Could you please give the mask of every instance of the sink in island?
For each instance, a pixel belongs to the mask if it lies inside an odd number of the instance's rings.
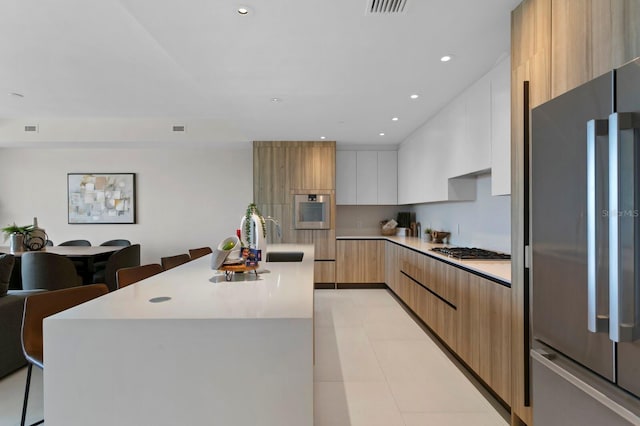
[[[282,244],[269,246],[269,251],[304,252],[302,262],[261,263],[262,273],[226,282],[223,274],[210,269],[210,255],[203,257],[48,318],[44,322],[44,408],[46,423],[51,426],[96,425],[194,425],[198,424],[243,425],[313,425],[313,245]]]

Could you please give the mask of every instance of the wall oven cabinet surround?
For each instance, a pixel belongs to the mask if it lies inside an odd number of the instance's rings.
[[[341,205],[397,205],[397,151],[350,151],[336,151],[336,204]]]
[[[253,141],[253,192],[254,200],[263,214],[277,218],[281,222],[282,232],[281,240],[276,234],[275,227],[267,225],[267,241],[274,242],[313,244],[315,248],[316,265],[314,274],[316,283],[335,283],[335,219],[335,175],[335,142],[319,141]],[[330,197],[328,216],[328,226],[324,229],[297,229],[294,225],[294,197],[300,194],[313,194]]]
[[[331,195],[313,194],[296,194],[294,197],[294,229],[331,229]]]

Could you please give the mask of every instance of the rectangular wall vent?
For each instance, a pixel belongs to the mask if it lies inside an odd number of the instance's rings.
[[[407,0],[368,0],[367,10],[367,14],[395,14],[404,13],[406,10]]]
[[[172,127],[172,131],[175,132],[184,132],[186,131],[186,127],[183,125],[175,125]]]
[[[38,126],[36,125],[25,125],[24,127],[24,131],[27,132],[38,132]]]

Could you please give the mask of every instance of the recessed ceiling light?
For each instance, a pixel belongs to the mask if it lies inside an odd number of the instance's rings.
[[[273,97],[275,98],[271,98],[271,102],[275,103],[279,103],[283,101],[282,100],[281,98]]]
[[[414,99],[416,99],[420,96],[417,94],[413,94],[409,96],[411,97],[409,98]]]
[[[400,119],[398,117],[394,117],[393,116],[392,121],[397,121]]]
[[[380,132],[379,135],[380,136],[385,136],[385,133],[384,132]]]
[[[439,59],[443,62],[447,62],[451,60],[452,58],[452,56],[450,55],[446,55],[442,57]]]
[[[237,11],[239,14],[244,16],[245,15],[249,14],[249,10],[246,6],[242,6],[238,8]]]
[[[320,138],[321,140],[325,140],[327,138],[325,136],[321,136]]]
[[[13,97],[22,98],[24,97],[24,95],[20,93],[14,92],[9,92],[8,95]]]

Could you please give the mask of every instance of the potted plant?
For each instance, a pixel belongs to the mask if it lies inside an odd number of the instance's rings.
[[[4,242],[8,238],[10,242],[10,252],[13,253],[24,250],[24,243],[25,239],[33,229],[35,225],[18,226],[14,223],[1,229],[4,234]]]
[[[423,241],[426,242],[431,242],[432,240],[432,229],[428,227],[427,227],[424,232],[424,236]]]
[[[250,203],[247,208],[241,223],[241,243],[247,247],[258,249],[266,249],[266,229],[265,220],[255,203]]]

